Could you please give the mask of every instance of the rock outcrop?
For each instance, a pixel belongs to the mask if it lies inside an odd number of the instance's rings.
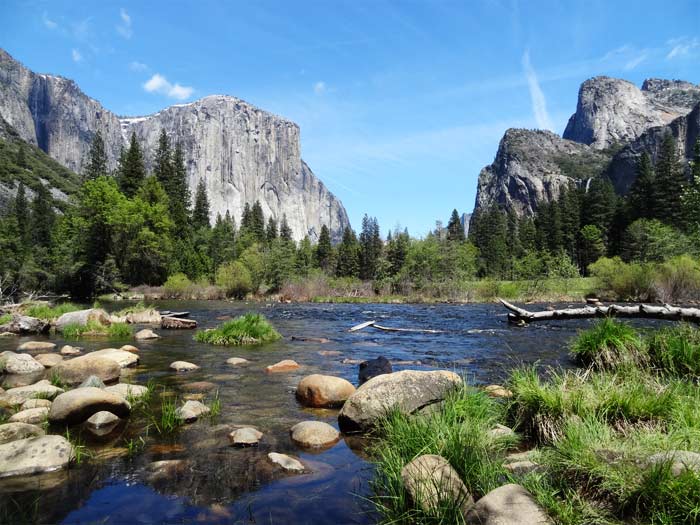
[[[118,117],[81,91],[74,81],[58,76],[33,73],[0,48],[0,114],[25,141],[38,146],[63,165],[77,172],[81,172],[94,135],[99,129],[105,141],[109,169],[114,169],[121,148],[134,132],[148,153],[146,157],[149,163],[162,128],[183,147],[192,195],[199,181],[203,181],[208,191],[212,220],[228,211],[238,220],[245,204],[259,200],[266,217],[273,217],[279,222],[285,214],[296,240],[308,235],[313,239],[317,238],[322,225],[327,225],[337,240],[349,222],[345,208],[314,174],[300,156],[300,129],[295,123],[261,110],[235,97],[219,95],[209,96],[188,104],[177,104],[152,115],[136,117]]]

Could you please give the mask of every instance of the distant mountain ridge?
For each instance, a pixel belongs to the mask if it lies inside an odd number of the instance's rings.
[[[238,220],[245,204],[259,200],[266,216],[280,221],[284,214],[297,240],[309,235],[313,241],[317,238],[323,225],[328,226],[334,239],[339,239],[349,220],[343,205],[312,172],[300,156],[300,129],[295,123],[259,109],[235,97],[219,95],[209,96],[190,103],[171,106],[151,115],[140,117],[119,117],[82,92],[74,81],[58,76],[33,73],[0,48],[0,114],[22,139],[37,146],[67,168],[80,173],[94,135],[99,130],[104,138],[110,170],[115,167],[120,150],[134,132],[146,151],[148,163],[163,128],[172,139],[180,142],[185,156],[189,186],[193,194],[199,181],[203,180],[207,189],[212,217],[229,212]]]

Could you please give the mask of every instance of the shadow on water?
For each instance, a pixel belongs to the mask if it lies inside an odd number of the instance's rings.
[[[144,417],[135,415],[100,439],[77,427],[70,430],[92,453],[92,458],[64,472],[19,479],[0,480],[0,523],[128,524],[145,523],[374,523],[377,517],[367,499],[373,469],[366,456],[364,440],[348,437],[331,448],[315,453],[297,448],[289,438],[289,427],[304,419],[322,420],[337,427],[337,411],[304,409],[295,401],[294,392],[299,379],[313,372],[338,376],[357,384],[358,361],[383,356],[396,363],[394,370],[446,368],[462,373],[474,384],[500,382],[511,367],[523,362],[570,366],[566,353],[567,342],[587,321],[531,326],[525,329],[508,327],[504,310],[498,305],[404,305],[248,304],[217,302],[159,302],[157,308],[189,311],[203,329],[222,322],[216,318],[258,309],[269,318],[285,338],[278,342],[258,348],[218,348],[194,342],[191,331],[161,331],[162,339],[139,343],[141,364],[125,371],[123,379],[140,385],[152,380],[158,385],[150,404],[157,411],[161,395],[181,396],[192,390],[187,383],[207,381],[215,384],[221,404],[221,415],[189,425],[172,435],[157,435]],[[251,425],[265,433],[259,447],[242,449],[230,447],[227,434],[238,425]],[[300,457],[311,473],[287,475],[267,461],[267,453],[274,451]],[[394,327],[417,327],[444,330],[441,334],[383,332],[370,328],[354,333],[346,332],[350,326],[372,319]],[[295,359],[302,367],[290,373],[265,374],[264,367],[284,359]],[[178,375],[167,368],[175,360],[191,361],[202,367],[194,372]],[[116,346],[113,342],[89,340],[78,343],[87,350]],[[250,360],[249,365],[235,368],[226,364],[226,359],[236,356]],[[0,351],[17,349],[18,339],[0,339]],[[331,342],[292,341],[290,337],[327,339]],[[129,456],[128,444],[139,443],[139,453]],[[65,341],[53,339],[60,346]]]

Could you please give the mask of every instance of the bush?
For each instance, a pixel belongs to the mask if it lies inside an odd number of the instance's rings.
[[[216,285],[224,289],[227,295],[233,296],[237,298],[242,298],[253,289],[253,284],[251,274],[247,267],[239,261],[224,263],[217,269],[215,280]]]
[[[188,288],[192,286],[192,283],[188,277],[183,273],[177,273],[168,277],[167,281],[163,284],[163,288],[168,292],[172,294],[181,294],[185,292]]]
[[[614,300],[633,301],[648,301],[654,296],[653,289],[654,278],[653,265],[638,263],[625,263],[618,257],[611,258],[603,257],[589,266],[589,273],[598,280],[598,294],[602,297],[610,298]]]
[[[571,355],[583,366],[592,366],[599,369],[614,369],[622,366],[644,364],[647,356],[641,337],[628,325],[608,318],[599,322],[592,328],[581,332],[573,342],[571,348]]]
[[[681,255],[665,262],[659,265],[654,280],[654,289],[656,297],[660,300],[666,303],[671,302],[676,302],[694,299],[700,296],[700,266],[697,261],[687,255]]]
[[[195,336],[196,341],[217,345],[231,345],[235,346],[242,345],[261,344],[276,341],[282,337],[267,320],[265,317],[259,314],[249,313],[224,323],[215,329],[210,329],[198,332]]]

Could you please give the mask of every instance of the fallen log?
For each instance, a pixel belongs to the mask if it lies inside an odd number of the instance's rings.
[[[427,329],[411,328],[403,328],[389,327],[376,324],[375,320],[362,323],[352,327],[347,331],[351,332],[358,331],[368,327],[372,327],[383,331],[396,332],[405,332],[428,333],[444,333],[440,330]]]
[[[700,309],[694,308],[675,307],[670,305],[648,305],[644,304],[628,305],[613,305],[586,306],[579,308],[567,308],[558,310],[536,311],[530,311],[512,304],[502,299],[498,299],[509,311],[508,318],[509,322],[516,324],[550,320],[561,320],[612,317],[633,318],[642,318],[700,323]]]
[[[373,321],[369,321],[353,326],[347,331],[351,332],[358,331],[363,329],[369,326],[374,325],[376,321],[371,320]]]
[[[161,318],[161,328],[166,329],[193,329],[197,328],[197,322],[196,320],[180,318],[176,317],[169,316],[165,316]]]

